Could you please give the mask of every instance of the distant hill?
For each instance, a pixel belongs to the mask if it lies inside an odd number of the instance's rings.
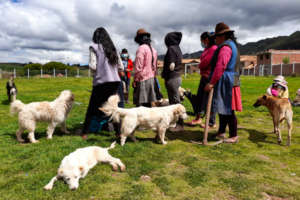
[[[283,49],[288,50],[286,49],[291,49],[300,50],[300,31],[295,32],[289,36],[280,36],[272,38],[268,38],[254,42],[250,42],[243,45],[240,44],[239,47],[241,55],[254,55],[259,52],[262,51],[270,49],[276,49],[278,50]],[[192,59],[199,58],[202,52],[203,51],[199,51],[189,54],[187,53],[183,55],[183,58],[190,58]],[[159,59],[163,60],[164,55],[159,55]]]
[[[240,46],[240,49],[241,55],[251,54],[255,54],[258,52],[270,49],[274,49],[278,50],[282,49],[286,50],[289,49],[293,49],[300,50],[300,31],[295,32],[289,36],[279,36],[277,37],[264,39],[257,42],[250,42]]]

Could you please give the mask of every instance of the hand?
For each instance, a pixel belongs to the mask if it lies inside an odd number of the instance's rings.
[[[170,71],[174,71],[175,67],[175,63],[173,62],[172,62],[169,67]]]
[[[209,83],[205,86],[204,90],[207,92],[208,92],[212,91],[210,90],[215,86]]]
[[[136,81],[133,81],[132,83],[132,87],[135,88],[136,86]]]

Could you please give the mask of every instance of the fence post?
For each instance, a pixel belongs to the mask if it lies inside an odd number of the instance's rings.
[[[281,75],[282,75],[282,71],[283,65],[281,62],[280,74]]]
[[[30,71],[28,67],[27,72],[27,79],[31,78],[30,77]]]
[[[0,79],[2,79],[2,69],[0,69]]]
[[[264,65],[262,65],[262,76],[264,76]]]
[[[253,76],[255,76],[255,71],[256,67],[254,65],[254,69]]]
[[[244,66],[242,69],[242,75],[246,75],[244,73]]]
[[[54,67],[53,69],[53,76],[55,79],[56,76],[56,72]]]
[[[272,63],[270,66],[270,75],[272,75]]]
[[[293,68],[292,72],[294,75],[295,71],[295,62],[293,62]]]
[[[184,78],[186,78],[187,68],[187,64],[185,64],[184,74]]]
[[[66,68],[65,70],[65,77],[67,78],[68,77],[67,70]]]
[[[43,76],[43,70],[42,67],[40,73],[41,71],[41,79]]]
[[[16,78],[16,69],[14,68],[13,74],[14,72],[14,78]]]
[[[77,68],[77,77],[79,77],[79,68]]]
[[[248,67],[248,77],[250,73],[250,69]]]
[[[88,69],[88,76],[90,79],[90,69]]]

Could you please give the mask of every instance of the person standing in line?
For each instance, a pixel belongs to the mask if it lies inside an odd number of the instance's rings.
[[[162,76],[163,77],[165,81],[165,85],[167,90],[169,102],[171,104],[176,104],[181,102],[180,99],[180,95],[178,89],[181,85],[182,81],[181,76],[182,53],[179,45],[181,41],[182,37],[182,33],[180,32],[169,32],[165,37],[165,45],[167,46],[167,50],[166,54],[164,58],[164,63],[163,67]],[[174,132],[183,131],[184,129],[184,122],[181,118],[177,123],[175,128],[170,128],[169,131]]]
[[[134,89],[134,105],[139,106],[151,107],[151,102],[157,101],[155,90],[155,80],[154,78],[156,73],[157,67],[157,52],[151,45],[151,34],[143,29],[139,29],[136,34],[134,41],[139,44],[136,54],[135,62],[134,67],[134,80],[132,84]]]
[[[122,48],[121,57],[124,68],[125,76],[126,89],[126,93],[125,91],[124,94],[125,102],[128,103],[129,96],[130,82],[131,77],[131,73],[133,69],[133,63],[129,56],[128,51],[125,47],[123,50]]]
[[[209,80],[209,83],[205,87],[205,91],[209,92],[214,87],[214,91],[212,105],[212,111],[219,113],[220,124],[218,132],[216,136],[217,138],[224,139],[224,142],[230,143],[234,143],[238,142],[237,127],[237,119],[234,111],[242,111],[242,107],[239,75],[240,77],[239,60],[239,52],[237,48],[237,44],[236,39],[234,35],[234,31],[229,28],[229,26],[222,22],[216,25],[215,30],[216,44],[219,46],[215,53],[212,60],[212,68]],[[225,138],[225,133],[227,124],[229,127],[229,138]]]
[[[217,47],[217,45],[215,45],[215,41],[214,32],[208,33],[210,32],[205,32],[200,35],[201,43],[201,44],[204,49],[200,57],[200,62],[199,66],[200,72],[201,77],[197,93],[197,95],[194,102],[191,102],[193,106],[194,110],[195,115],[196,113],[196,118],[190,122],[187,123],[192,126],[196,125],[200,125],[203,129],[204,128],[204,124],[202,122],[202,116],[206,111],[206,105],[208,98],[207,92],[203,91],[206,85],[209,81],[209,77],[211,69],[211,65],[210,63],[215,51],[216,51]],[[215,124],[216,114],[212,112],[210,116],[209,123],[209,127],[211,128],[215,128],[216,126]]]
[[[114,44],[109,35],[107,31],[102,27],[95,29],[92,40],[93,42],[89,48],[90,53],[89,66],[93,73],[93,87],[84,123],[83,128],[81,132],[83,139],[87,139],[87,135],[90,131],[91,120],[95,117],[101,122],[99,123],[107,121],[107,116],[101,111],[99,109],[108,99],[111,95],[117,94],[119,88],[120,82],[119,72],[124,70],[122,63]]]

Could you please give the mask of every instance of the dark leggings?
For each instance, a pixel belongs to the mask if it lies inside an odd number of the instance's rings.
[[[93,116],[97,116],[99,119],[103,119],[108,117],[101,111],[99,109],[108,99],[111,95],[113,95],[117,93],[119,88],[120,82],[106,82],[93,87],[92,93],[90,99],[83,127],[82,134],[86,134],[89,133],[89,127]]]
[[[231,115],[223,115],[219,114],[219,121],[220,123],[218,133],[221,134],[225,133],[227,124],[228,124],[229,128],[229,132],[230,138],[233,137],[237,136],[237,119],[235,114],[233,110]]]

